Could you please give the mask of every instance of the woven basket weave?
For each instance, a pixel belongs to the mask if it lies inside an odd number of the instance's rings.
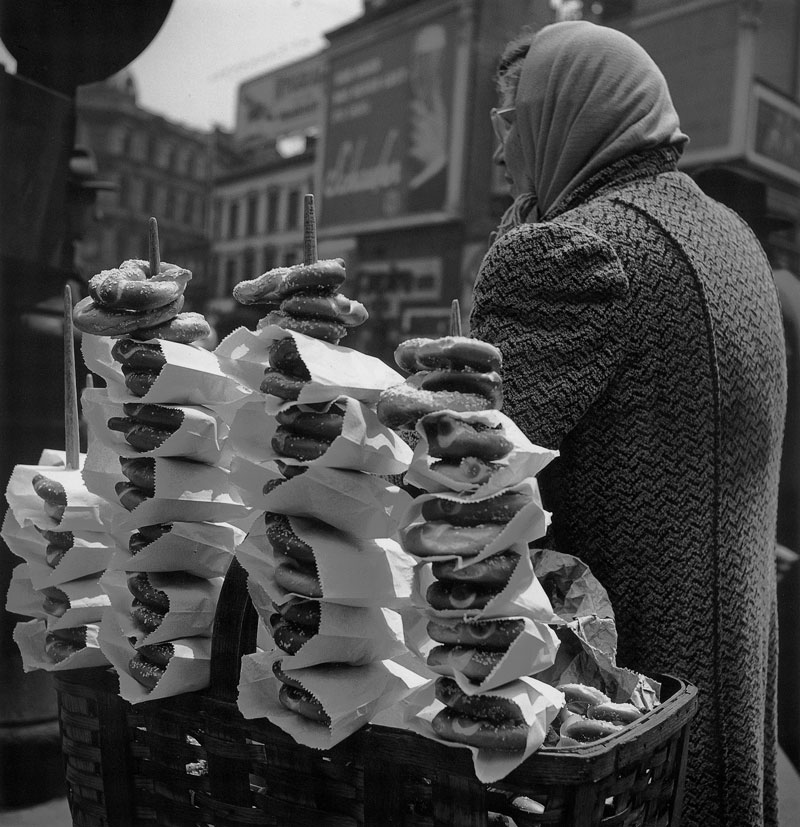
[[[213,636],[211,682],[209,690],[133,706],[119,698],[116,678],[108,668],[58,673],[56,680],[69,801],[74,825],[81,827],[173,827],[264,825],[271,827],[483,827],[514,823],[519,827],[675,827],[679,825],[690,723],[697,706],[696,689],[680,680],[662,675],[664,702],[634,724],[593,745],[562,749],[542,748],[497,785],[485,786],[475,778],[469,751],[450,748],[408,732],[369,725],[325,753],[304,747],[266,720],[244,720],[236,707],[239,660],[255,647],[256,615],[246,593],[246,573],[234,560],[222,589]],[[544,805],[544,813],[528,812],[531,798]]]

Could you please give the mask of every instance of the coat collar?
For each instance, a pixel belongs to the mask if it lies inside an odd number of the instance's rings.
[[[617,189],[635,181],[654,177],[659,174],[676,170],[680,152],[675,146],[664,146],[627,156],[604,167],[570,194],[565,200],[540,220],[548,221],[611,189]]]

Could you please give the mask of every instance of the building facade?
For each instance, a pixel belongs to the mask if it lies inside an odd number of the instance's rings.
[[[190,269],[193,274],[191,290],[187,292],[187,309],[201,310],[212,291],[208,278],[209,243],[208,222],[211,183],[211,140],[208,134],[171,121],[138,106],[135,81],[130,72],[124,71],[103,82],[80,87],[77,96],[76,144],[89,147],[95,154],[101,175],[116,183],[117,190],[99,193],[97,220],[80,243],[77,256],[81,271],[88,276],[132,258],[147,259],[148,221],[151,215],[157,218],[162,259]]]

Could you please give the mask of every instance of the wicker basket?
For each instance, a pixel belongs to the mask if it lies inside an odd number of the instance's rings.
[[[519,827],[634,827],[679,827],[690,721],[696,709],[696,689],[675,678],[662,677],[665,702],[631,726],[598,743],[582,747],[539,750],[499,784],[486,787],[475,778],[469,751],[446,747],[406,731],[368,726],[326,753],[304,747],[266,720],[243,720],[235,703],[240,656],[255,647],[256,616],[246,592],[244,570],[234,561],[223,586],[213,638],[211,685],[207,691],[132,706],[118,697],[116,678],[108,668],[58,673],[57,684],[64,757],[73,824],[82,827],[133,825],[137,827],[273,825],[277,827],[445,827],[483,827],[514,823]],[[530,813],[530,798],[544,805],[544,813]]]

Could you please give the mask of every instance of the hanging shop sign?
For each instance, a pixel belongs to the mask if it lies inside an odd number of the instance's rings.
[[[768,88],[755,83],[752,95],[751,118],[747,148],[747,156],[753,165],[800,184],[800,105]]]

